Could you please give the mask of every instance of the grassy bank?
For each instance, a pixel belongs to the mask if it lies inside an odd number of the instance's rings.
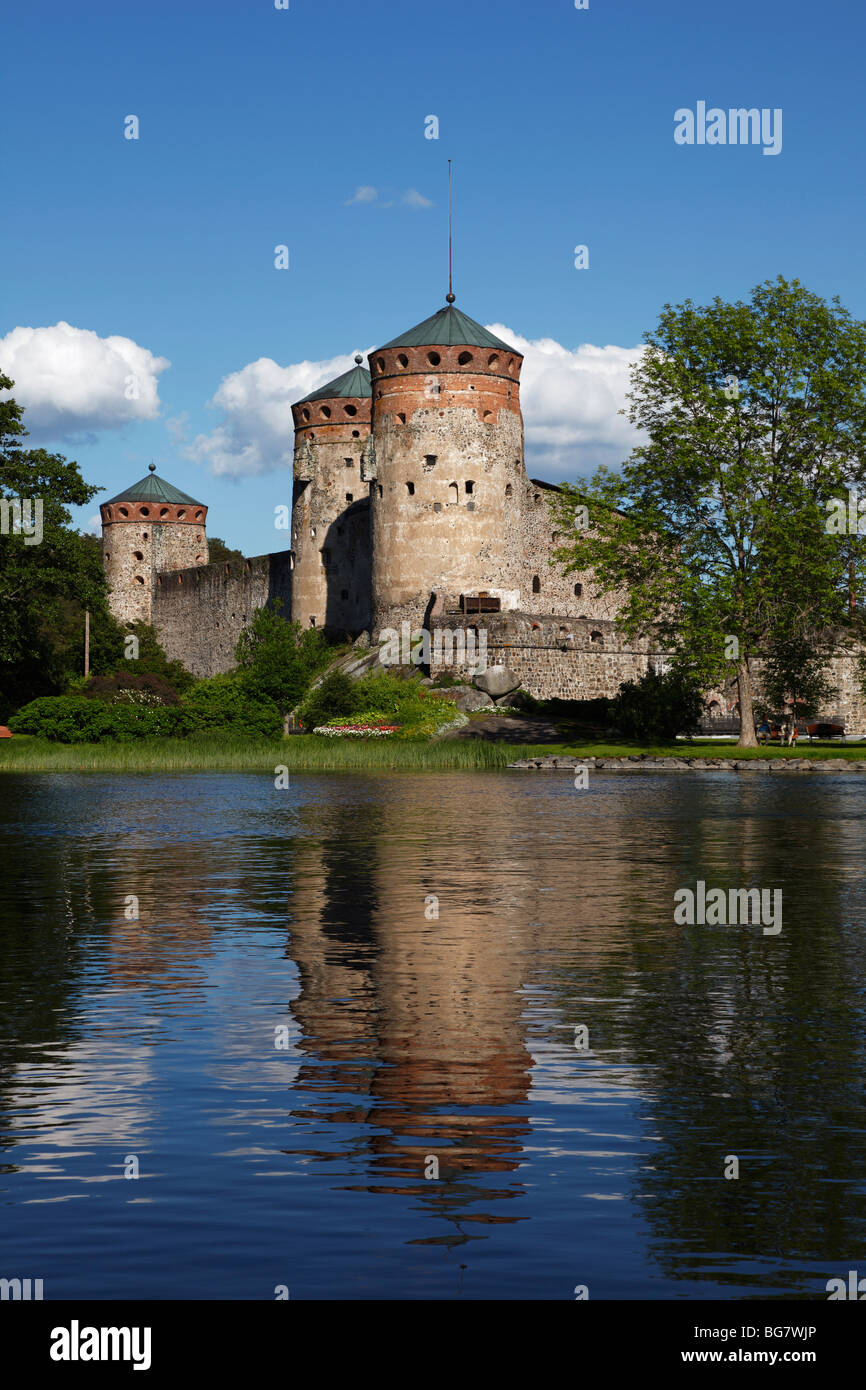
[[[682,757],[786,758],[795,757],[866,759],[866,745],[815,744],[793,749],[773,748],[746,750],[709,740],[640,746],[575,740],[539,745],[463,740],[432,742],[337,740],[310,735],[265,742],[201,738],[67,745],[21,735],[0,742],[0,772],[164,772],[213,771],[270,772],[281,765],[298,772],[354,771],[358,772],[480,770],[504,768],[514,760],[554,755],[625,757],[637,754]]]

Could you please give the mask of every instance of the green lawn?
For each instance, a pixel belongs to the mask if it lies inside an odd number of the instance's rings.
[[[272,771],[282,765],[293,771],[402,771],[500,769],[515,760],[548,756],[619,757],[641,754],[682,757],[786,758],[795,757],[866,759],[866,745],[805,744],[795,749],[769,748],[757,750],[738,749],[734,744],[703,740],[640,746],[635,744],[569,740],[539,746],[476,740],[447,740],[419,743],[399,740],[337,740],[305,734],[271,742],[196,738],[96,744],[61,744],[23,735],[0,741],[0,772],[107,772]]]

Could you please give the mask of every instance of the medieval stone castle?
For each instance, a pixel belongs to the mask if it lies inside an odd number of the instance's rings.
[[[590,574],[565,574],[550,558],[561,541],[547,501],[558,489],[526,475],[519,389],[522,355],[458,309],[450,293],[446,307],[369,354],[369,371],[359,355],[352,369],[292,405],[295,437],[291,549],[260,557],[210,564],[206,535],[207,508],[154,474],[101,505],[104,556],[112,610],[119,621],[152,623],[167,654],[201,677],[231,670],[237,638],[258,607],[275,606],[304,627],[315,626],[338,638],[369,633],[374,642],[385,629],[485,628],[488,662],[508,665],[536,698],[614,696],[621,682],[643,673],[654,659],[645,643],[626,640],[617,629],[615,596],[598,594]],[[844,658],[834,676],[840,686],[839,710],[865,724],[852,664]],[[724,694],[714,695],[716,713],[727,713]]]

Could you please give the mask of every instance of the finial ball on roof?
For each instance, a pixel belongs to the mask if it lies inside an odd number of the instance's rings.
[[[149,466],[149,471],[153,474],[156,470],[156,466],[152,461]]]
[[[453,292],[449,292],[446,296],[446,301],[451,304],[455,302],[456,297]]]
[[[357,353],[354,358],[355,363],[359,365],[363,362],[363,358],[361,354]]]

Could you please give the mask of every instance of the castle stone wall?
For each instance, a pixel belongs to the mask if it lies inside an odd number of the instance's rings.
[[[292,551],[284,551],[250,559],[222,562],[161,573],[155,577],[152,607],[152,621],[167,657],[179,660],[196,676],[203,677],[229,672],[235,667],[234,652],[238,637],[251,620],[257,608],[278,606],[283,616],[290,616],[292,587]]]

